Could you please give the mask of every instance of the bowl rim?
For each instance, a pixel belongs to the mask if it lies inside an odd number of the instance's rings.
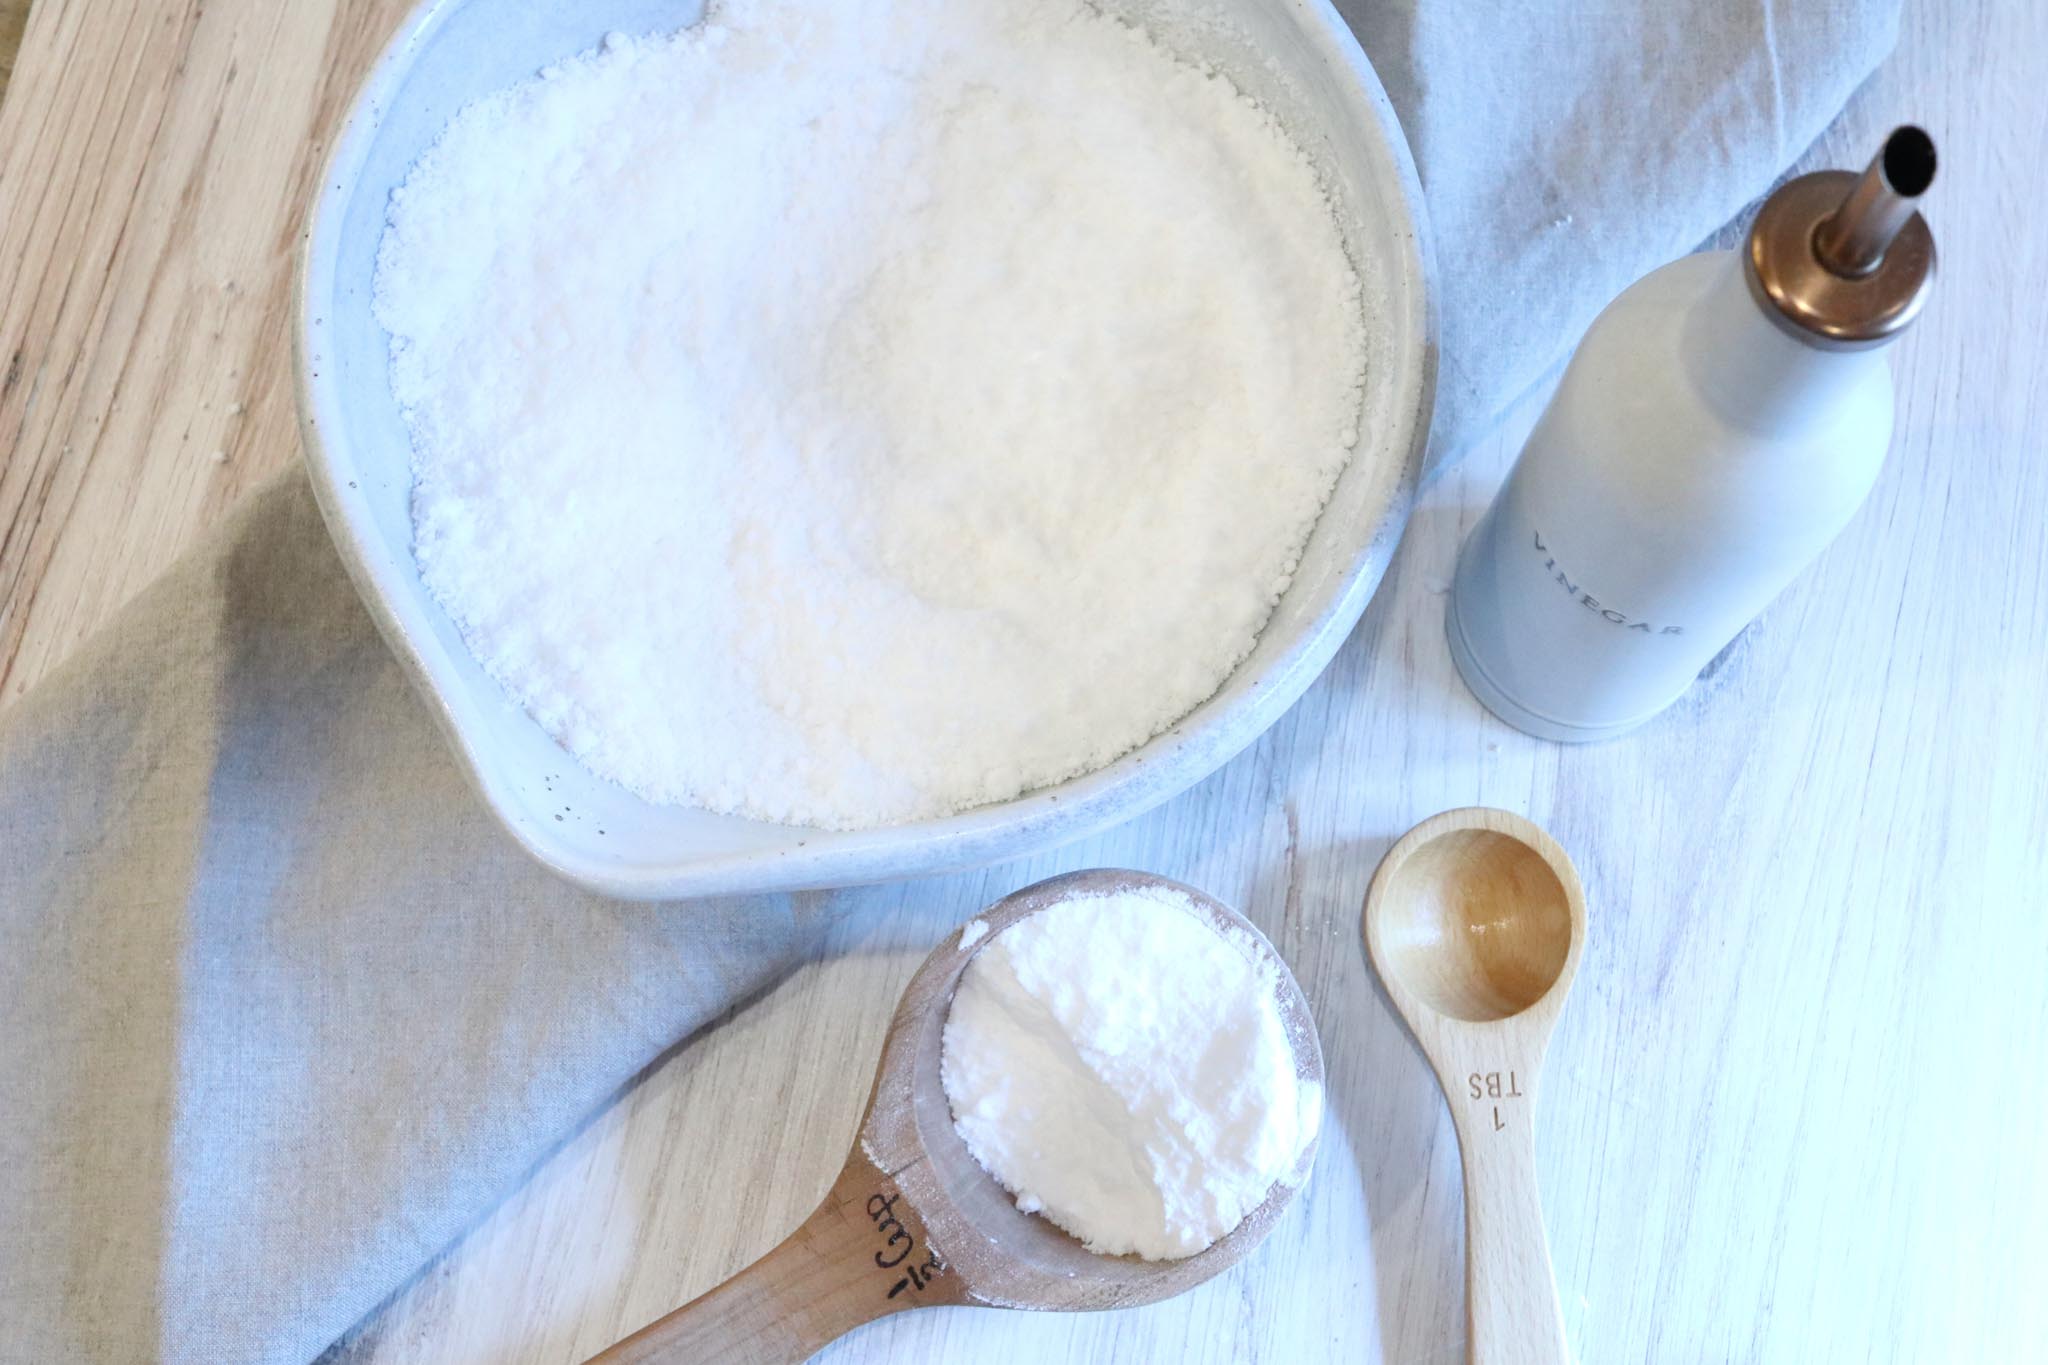
[[[1241,665],[1210,697],[1162,732],[1108,765],[1058,784],[940,819],[888,826],[783,847],[622,863],[591,856],[518,817],[510,779],[451,700],[471,690],[425,625],[426,613],[439,607],[365,549],[377,543],[366,497],[350,483],[336,448],[348,446],[340,393],[317,369],[328,332],[323,300],[333,297],[342,221],[391,99],[429,37],[465,0],[421,0],[400,24],[353,95],[321,164],[318,186],[302,221],[292,294],[292,348],[302,449],[316,503],[363,605],[446,738],[468,783],[500,826],[532,858],[573,885],[622,900],[654,900],[869,884],[990,864],[1086,836],[1156,807],[1210,775],[1271,727],[1322,674],[1375,595],[1406,528],[1418,488],[1436,400],[1440,326],[1435,255],[1424,198],[1409,143],[1377,73],[1331,0],[1255,0],[1282,8],[1344,69],[1376,121],[1406,222],[1391,224],[1405,254],[1388,267],[1405,284],[1404,307],[1387,333],[1388,353],[1414,365],[1419,381],[1389,415],[1386,428],[1401,438],[1401,465],[1370,537],[1353,552],[1331,599],[1245,688]]]

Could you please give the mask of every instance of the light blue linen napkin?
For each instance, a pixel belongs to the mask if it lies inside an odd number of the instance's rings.
[[[477,806],[343,576],[299,473],[282,477],[43,686],[0,717],[0,1361],[298,1363],[318,1354],[507,1193],[541,1156],[661,1052],[811,952],[842,898],[824,895],[661,907],[613,904],[566,888],[527,862]],[[1610,295],[1645,270],[1692,247],[1760,192],[1819,132],[1894,40],[1894,0],[1481,5],[1342,2],[1410,131],[1434,221],[1443,292],[1443,370],[1437,451],[1455,453],[1553,365]]]
[[[1416,158],[1434,228],[1442,310],[1442,360],[1431,460],[1439,468],[1481,436],[1573,347],[1602,306],[1646,271],[1692,250],[1768,187],[1817,137],[1896,40],[1896,0],[1768,0],[1740,5],[1703,0],[1541,0],[1520,4],[1477,4],[1454,0],[1334,0],[1365,48],[1398,110]]]

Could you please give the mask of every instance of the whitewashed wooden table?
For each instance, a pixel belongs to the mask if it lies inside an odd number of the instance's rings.
[[[1322,1158],[1307,1193],[1258,1256],[1183,1300],[1127,1313],[1064,1318],[950,1308],[906,1315],[857,1332],[823,1360],[1444,1361],[1462,1358],[1462,1231],[1456,1145],[1432,1077],[1374,985],[1359,948],[1359,903],[1378,855],[1412,822],[1447,806],[1487,802],[1532,814],[1580,861],[1593,913],[1591,942],[1547,1069],[1538,1152],[1569,1340],[1583,1361],[2048,1361],[2048,686],[2048,323],[2048,230],[2040,226],[2048,142],[2048,7],[2029,0],[1925,0],[1910,10],[1900,51],[1807,163],[1858,165],[1894,121],[1925,121],[1945,158],[1932,204],[1945,270],[1931,312],[1898,352],[1901,435],[1877,491],[1840,544],[1738,644],[1683,706],[1637,738],[1578,751],[1527,740],[1481,713],[1451,671],[1439,619],[1456,544],[1494,488],[1533,410],[1426,493],[1382,595],[1329,674],[1262,743],[1195,791],[1118,832],[1016,866],[864,893],[814,962],[663,1062],[335,1354],[346,1365],[576,1361],[711,1285],[771,1245],[809,1210],[839,1167],[895,997],[932,942],[983,904],[1037,877],[1084,865],[1125,863],[1189,880],[1240,906],[1272,936],[1315,1003],[1332,1083]],[[144,427],[134,437],[0,467],[0,688],[18,694],[264,474],[253,435],[211,472],[165,463]],[[276,175],[299,151],[289,123],[218,174]],[[367,20],[305,32],[358,58],[379,36]],[[286,431],[290,395],[277,386],[252,396],[248,421]],[[270,333],[230,311],[226,344],[255,355]],[[82,9],[67,1],[42,35],[56,51]],[[166,382],[196,412],[202,377]]]
[[[1913,11],[1899,52],[1807,162],[1859,165],[1894,121],[1923,120],[1942,142],[1943,173],[1931,200],[1945,272],[1931,312],[1899,350],[1901,435],[1876,494],[1836,548],[1734,648],[1688,701],[1641,736],[1570,750],[1526,739],[1485,715],[1455,679],[1439,621],[1456,545],[1494,488],[1532,412],[1428,492],[1382,595],[1329,674],[1265,741],[1195,791],[1120,831],[1018,866],[871,893],[815,963],[658,1067],[344,1350],[350,1365],[574,1361],[710,1286],[782,1237],[829,1185],[855,1123],[896,993],[937,937],[988,900],[1058,869],[1120,863],[1188,879],[1239,905],[1272,936],[1315,1003],[1331,1075],[1329,1126],[1311,1189],[1257,1257],[1181,1301],[1090,1318],[936,1309],[863,1328],[821,1360],[1426,1361],[1463,1358],[1462,1218],[1456,1143],[1430,1073],[1377,989],[1360,953],[1359,904],[1377,857],[1410,823],[1447,806],[1497,803],[1545,822],[1579,860],[1593,910],[1592,941],[1553,1050],[1539,1116],[1542,1184],[1569,1340],[1584,1361],[2048,1361],[2048,475],[2048,226],[2039,219],[2048,143],[2048,7],[1982,2]]]

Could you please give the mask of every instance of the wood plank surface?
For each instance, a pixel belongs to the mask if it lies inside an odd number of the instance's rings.
[[[289,362],[288,297],[296,236],[327,133],[408,0],[293,0],[289,5],[152,0],[39,0],[29,12],[20,59],[0,111],[0,524],[0,705],[22,692],[189,546],[247,491],[298,456]]]
[[[938,1308],[873,1325],[825,1352],[824,1360],[1449,1361],[1463,1358],[1462,1230],[1456,1142],[1431,1074],[1364,967],[1357,913],[1377,856],[1415,820],[1455,804],[1492,803],[1531,814],[1571,850],[1587,882],[1591,940],[1546,1069],[1537,1154],[1567,1333],[1582,1361],[2022,1361],[2048,1341],[2048,1162],[2048,572],[2040,530],[2048,521],[2048,344],[2036,315],[2048,278],[2048,236],[2035,221],[2048,138],[2048,6],[1914,0],[1898,51],[1807,164],[1858,165],[1894,121],[1926,122],[1944,153],[1932,207],[1945,272],[1931,311],[1898,350],[1900,432],[1878,490],[1842,539],[1664,720],[1624,742],[1573,750],[1531,741],[1487,718],[1457,682],[1443,645],[1440,610],[1457,544],[1492,494],[1531,411],[1427,493],[1382,595],[1326,677],[1261,743],[1196,790],[1118,831],[1002,869],[866,892],[814,962],[664,1063],[334,1355],[348,1365],[575,1361],[707,1288],[779,1240],[817,1202],[843,1158],[897,992],[945,929],[1016,886],[1066,868],[1121,863],[1192,881],[1246,911],[1289,959],[1317,1011],[1331,1087],[1317,1177],[1259,1255],[1181,1300],[1134,1312],[1070,1317]],[[0,137],[0,707],[42,674],[269,472],[295,457],[283,303],[291,239],[324,129],[403,5],[394,0],[36,0]]]

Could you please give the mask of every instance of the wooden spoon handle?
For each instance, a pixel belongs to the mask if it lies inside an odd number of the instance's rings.
[[[729,1361],[737,1365],[795,1365],[858,1325],[907,1309],[964,1301],[964,1290],[929,1245],[922,1218],[905,1203],[895,1183],[857,1150],[819,1208],[788,1238],[735,1277],[593,1358],[588,1365],[704,1365]]]
[[[1484,1073],[1470,1076],[1483,1097],[1463,1106],[1454,1102],[1463,1165],[1467,1219],[1467,1298],[1471,1365],[1568,1365],[1569,1358],[1538,1191],[1533,1132],[1533,1096],[1516,1096],[1506,1102],[1486,1102],[1482,1093],[1489,1079]]]

